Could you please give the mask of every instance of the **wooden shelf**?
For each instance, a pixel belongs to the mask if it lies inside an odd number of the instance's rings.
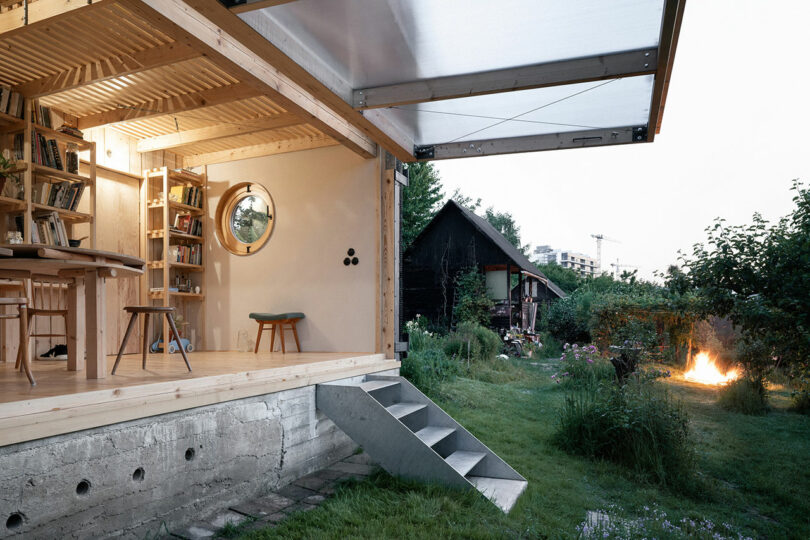
[[[89,214],[53,207],[36,203],[32,203],[33,213],[50,212],[57,212],[62,220],[68,222],[93,222],[93,216]]]
[[[81,150],[87,150],[92,147],[93,143],[84,139],[36,124],[32,124],[32,129],[41,134],[47,139],[56,139],[65,142],[69,142],[77,144],[78,148]]]
[[[42,176],[47,177],[76,182],[82,182],[87,184],[91,183],[91,179],[81,175],[58,170],[47,166],[36,164],[32,164],[32,171],[34,175],[42,177]]]
[[[199,242],[203,244],[204,237],[189,234],[175,231],[169,231],[170,238],[175,238]],[[151,230],[147,232],[148,238],[153,239],[162,239],[164,236],[164,230]]]
[[[4,113],[0,113],[0,128],[7,130],[16,130],[23,129],[25,124],[24,119],[18,118],[8,114]]]
[[[177,262],[170,262],[169,266],[173,268],[181,268],[187,271],[203,271],[204,266]],[[164,269],[164,261],[153,261],[146,264],[151,269]]]
[[[6,211],[12,211],[17,210],[21,211],[25,209],[26,204],[24,200],[22,200],[6,197],[0,196],[0,207]]]
[[[186,212],[193,215],[201,215],[204,209],[196,207],[172,201],[169,201],[169,208]],[[164,201],[153,202],[148,203],[148,209],[154,209],[163,208],[164,204]]]
[[[205,296],[201,293],[199,294],[195,293],[174,291],[170,291],[169,295],[173,297],[187,298],[191,299],[196,298],[202,298]],[[163,291],[150,291],[149,294],[150,298],[155,299],[163,298],[164,296]]]

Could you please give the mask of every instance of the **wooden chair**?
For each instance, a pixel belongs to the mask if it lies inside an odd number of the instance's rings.
[[[24,371],[32,386],[36,385],[30,366],[30,360],[28,352],[29,329],[28,322],[28,300],[25,298],[0,298],[0,306],[14,306],[18,309],[16,313],[5,313],[5,310],[0,313],[0,320],[13,319],[19,319],[19,337],[20,341],[17,362],[14,369],[20,369]]]
[[[147,306],[126,306],[125,311],[132,314],[120,348],[111,374],[115,374],[128,340],[137,323],[138,314],[143,313],[145,317],[144,321],[142,363],[142,369],[146,369],[146,364],[149,347],[149,318],[150,314],[158,314],[158,322],[161,314],[165,314],[172,334],[176,340],[181,353],[189,372],[193,371],[192,370],[178,331],[175,325],[172,315],[175,311],[175,307]],[[167,347],[171,341],[164,336],[164,347]]]
[[[299,340],[296,327],[296,323],[305,317],[304,313],[294,312],[290,313],[273,314],[269,313],[250,313],[249,317],[257,321],[259,326],[254,353],[258,353],[262,332],[266,329],[265,326],[272,330],[270,351],[273,352],[277,327],[279,330],[281,343],[282,353],[286,353],[284,334],[285,325],[289,326],[293,333],[298,352],[301,351]]]
[[[29,338],[35,338],[34,344],[36,344],[36,338],[53,338],[57,337],[65,339],[63,344],[67,344],[68,294],[68,288],[72,280],[52,276],[33,274],[30,279],[29,305],[28,314]],[[48,330],[40,333],[36,332],[36,317],[51,318],[61,317],[63,324],[61,332],[54,330],[52,323]]]

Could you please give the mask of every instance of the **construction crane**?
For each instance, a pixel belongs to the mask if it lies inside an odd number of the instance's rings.
[[[601,256],[602,242],[603,240],[618,243],[620,243],[620,241],[607,237],[602,234],[591,234],[592,238],[596,239],[597,247],[597,274],[601,275]]]
[[[626,264],[620,264],[618,258],[615,263],[611,263],[611,265],[614,269],[613,274],[615,279],[619,277],[619,274],[622,269],[631,269],[638,270],[638,266]]]

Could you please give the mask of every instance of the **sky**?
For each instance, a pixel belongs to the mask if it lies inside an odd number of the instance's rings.
[[[810,2],[803,0],[689,0],[686,7],[661,130],[653,143],[472,158],[436,162],[447,197],[458,187],[467,196],[482,199],[482,206],[512,213],[521,230],[522,242],[534,246],[543,244],[596,256],[596,244],[590,234],[601,234],[620,241],[602,243],[603,270],[610,262],[639,267],[639,274],[648,279],[677,260],[679,250],[690,252],[693,244],[706,238],[704,230],[719,216],[731,224],[748,224],[754,211],[773,221],[793,210],[791,186],[794,177],[810,182],[810,72],[806,56],[810,50]]]

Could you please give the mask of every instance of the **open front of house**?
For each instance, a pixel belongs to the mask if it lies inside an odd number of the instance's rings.
[[[481,62],[467,65],[453,56],[452,49],[487,22],[484,2],[468,15],[470,26],[463,31],[440,13],[427,13],[415,2],[241,2],[229,7],[214,0],[104,0],[89,2],[35,1],[0,2],[0,142],[6,158],[0,190],[0,295],[8,299],[0,333],[0,516],[9,520],[3,534],[82,536],[156,531],[161,521],[177,522],[188,508],[202,509],[262,493],[352,453],[358,444],[374,449],[368,425],[329,420],[322,407],[348,418],[347,401],[382,406],[380,431],[429,468],[421,477],[481,486],[493,479],[520,483],[521,477],[431,403],[410,410],[395,406],[420,400],[407,384],[394,381],[405,346],[400,337],[399,197],[407,181],[402,162],[652,141],[660,123],[683,1],[624,2],[621,17],[595,3],[572,14],[588,26],[611,26],[613,36],[594,34],[588,45],[547,49],[524,24],[510,49],[476,56]],[[503,273],[503,301],[539,300],[545,292],[543,278],[509,258],[488,270]],[[560,8],[516,1],[508,16],[569,25]],[[407,476],[409,464],[380,446],[380,463]],[[544,103],[567,102],[552,120],[535,117]],[[526,293],[505,289],[514,268]],[[490,497],[506,511],[515,501]]]

